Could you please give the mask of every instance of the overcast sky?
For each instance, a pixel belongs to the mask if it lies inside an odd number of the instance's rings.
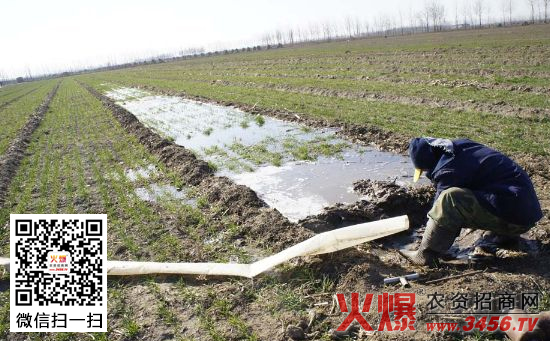
[[[33,74],[65,70],[71,66],[77,67],[102,64],[108,61],[122,62],[131,58],[144,57],[165,52],[174,52],[190,47],[203,47],[208,50],[228,48],[257,42],[264,32],[299,26],[306,27],[311,23],[331,21],[336,23],[343,22],[348,15],[372,22],[381,15],[398,17],[401,10],[405,17],[424,8],[425,0],[307,0],[204,0],[186,1],[164,0],[102,0],[84,1],[74,0],[36,1],[24,0],[10,1],[0,0],[0,73],[12,77],[24,75],[29,69]],[[449,23],[454,23],[456,7],[461,13],[463,4],[474,0],[438,0],[446,6],[446,16]],[[484,0],[493,19],[502,19],[502,3],[509,0]],[[528,0],[513,0],[515,17],[529,17]]]

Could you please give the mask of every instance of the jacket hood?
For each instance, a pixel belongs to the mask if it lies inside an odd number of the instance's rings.
[[[436,166],[444,153],[454,154],[454,147],[452,141],[448,139],[435,138],[429,137],[422,137],[418,138],[414,138],[410,141],[409,148],[409,154],[414,165],[418,169],[432,171]]]

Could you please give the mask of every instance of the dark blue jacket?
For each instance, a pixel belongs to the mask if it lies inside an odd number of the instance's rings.
[[[437,190],[436,199],[443,190],[452,187],[466,188],[473,191],[481,205],[495,215],[511,223],[526,226],[532,226],[542,218],[541,208],[532,183],[529,177],[523,169],[509,158],[501,153],[483,145],[467,139],[452,140],[452,152],[446,150],[441,156],[434,169],[426,175],[435,183]]]

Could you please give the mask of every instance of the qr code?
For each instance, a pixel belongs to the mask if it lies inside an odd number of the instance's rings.
[[[57,215],[30,214],[26,215],[11,215],[10,236],[11,257],[10,261],[11,269],[10,289],[11,297],[11,317],[18,319],[17,331],[59,331],[58,320],[49,320],[43,316],[66,314],[63,331],[82,330],[98,323],[90,323],[90,319],[97,320],[97,314],[105,313],[105,318],[100,325],[106,324],[106,215]],[[21,322],[21,313],[30,318],[31,323]],[[67,321],[74,321],[74,328],[68,327]],[[14,314],[14,310],[19,312],[19,316]],[[78,326],[78,322],[88,322]],[[38,317],[44,322],[40,325]],[[53,322],[47,324],[43,321]]]

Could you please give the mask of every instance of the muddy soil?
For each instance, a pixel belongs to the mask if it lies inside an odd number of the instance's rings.
[[[0,157],[0,207],[4,204],[11,181],[15,175],[21,161],[25,155],[25,151],[30,141],[30,137],[39,125],[41,121],[48,109],[51,101],[57,92],[60,84],[58,82],[31,116],[7,149],[5,154]],[[35,90],[34,89],[27,93],[27,94]]]
[[[432,186],[412,187],[402,187],[392,182],[384,181],[374,181],[366,179],[358,181],[354,183],[354,191],[364,196],[365,199],[352,204],[339,204],[326,208],[324,213],[313,217],[309,217],[301,221],[300,224],[318,233],[356,223],[378,220],[401,215],[409,215],[411,227],[419,227],[425,223],[427,213],[430,208],[435,193]]]

